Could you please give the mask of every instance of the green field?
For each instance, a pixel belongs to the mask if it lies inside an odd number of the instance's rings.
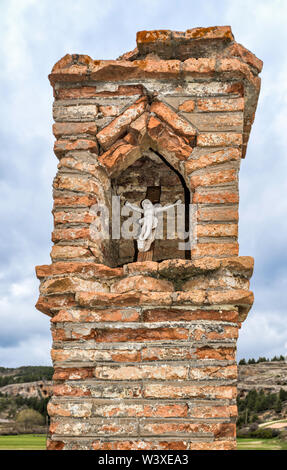
[[[46,435],[42,434],[23,434],[21,435],[16,435],[0,436],[0,450],[46,450]]]
[[[46,450],[46,435],[36,434],[24,434],[22,435],[4,436],[0,436],[0,450]],[[263,439],[241,438],[237,440],[238,446],[238,450],[287,450],[287,442],[283,442],[277,439]]]
[[[238,438],[237,441],[238,450],[287,450],[287,442],[284,442],[278,439],[267,439],[247,438]]]

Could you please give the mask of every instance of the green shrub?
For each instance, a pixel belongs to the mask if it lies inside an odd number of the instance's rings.
[[[45,419],[38,411],[31,409],[27,408],[22,410],[17,414],[16,419],[16,423],[25,425],[24,426],[24,427],[28,426],[39,425],[44,425],[45,423]]]

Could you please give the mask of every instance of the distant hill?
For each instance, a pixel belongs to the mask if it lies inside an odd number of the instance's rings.
[[[283,361],[270,361],[266,362],[259,362],[254,364],[238,365],[238,394],[243,395],[252,389],[261,390],[271,393],[279,393],[281,388],[287,392],[287,362]]]
[[[2,387],[11,384],[15,384],[32,382],[39,381],[51,381],[53,374],[53,367],[45,366],[23,366],[16,368],[10,368],[0,367],[0,392]]]

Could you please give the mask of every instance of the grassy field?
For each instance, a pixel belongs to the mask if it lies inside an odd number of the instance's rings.
[[[5,436],[0,436],[0,450],[46,450],[46,436],[42,435],[24,434],[25,435]],[[242,438],[237,440],[238,446],[238,450],[287,450],[287,442],[283,442],[277,439],[262,439]]]
[[[237,440],[238,450],[287,450],[287,442],[280,441],[279,439],[264,439],[244,438],[240,438],[238,439]]]
[[[18,435],[0,436],[0,450],[46,450],[46,435],[42,434],[24,434],[22,435]]]

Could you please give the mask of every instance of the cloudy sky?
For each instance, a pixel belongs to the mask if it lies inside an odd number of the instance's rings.
[[[261,95],[246,157],[242,162],[240,177],[240,222],[239,229],[240,255],[250,255],[255,257],[255,270],[250,288],[255,292],[255,304],[241,330],[237,358],[246,357],[270,356],[287,352],[287,272],[286,236],[287,230],[287,113],[287,55],[286,0],[170,0],[82,0],[75,2],[67,0],[0,0],[0,46],[1,56],[0,79],[0,144],[0,195],[0,366],[11,367],[23,365],[50,365],[50,319],[35,309],[39,283],[34,274],[34,265],[50,263],[52,220],[52,180],[56,172],[57,160],[53,153],[52,118],[52,91],[47,76],[55,62],[67,53],[84,53],[95,59],[115,59],[124,52],[135,48],[136,31],[146,29],[171,29],[183,31],[198,26],[231,25],[236,40],[249,49],[264,61]]]

